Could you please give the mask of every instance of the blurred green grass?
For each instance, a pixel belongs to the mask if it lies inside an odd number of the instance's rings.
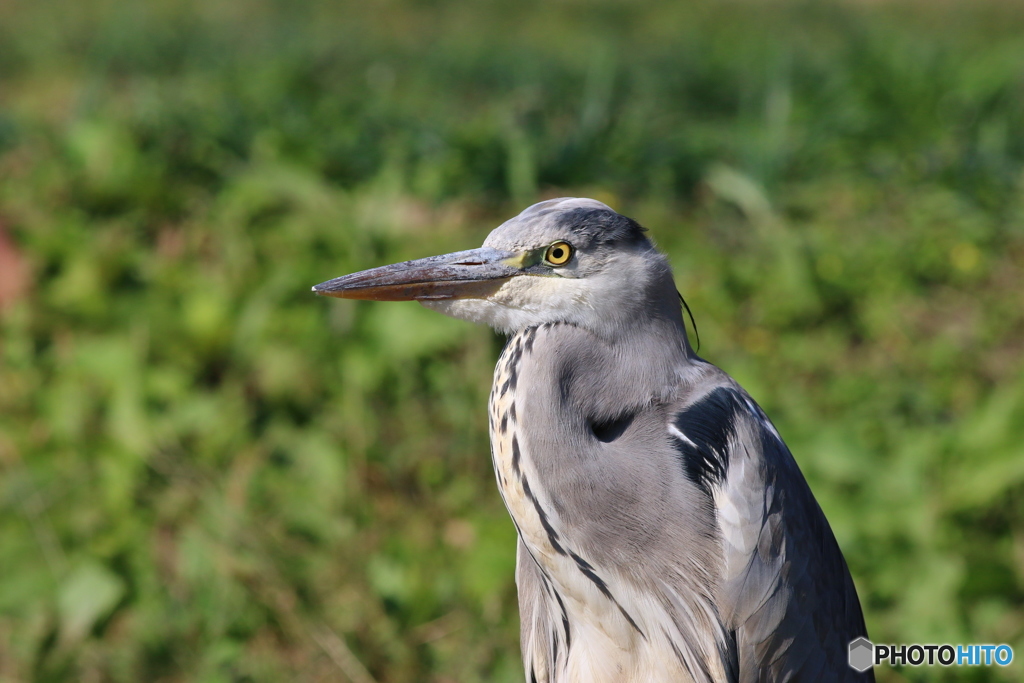
[[[378,305],[313,299],[309,285],[356,269],[477,245],[491,228],[539,197],[592,195],[639,219],[668,253],[701,332],[702,354],[737,377],[771,414],[810,480],[850,562],[876,642],[1007,642],[1024,651],[1024,11],[1016,3],[604,2],[521,3],[89,2],[4,4],[0,17],[0,681],[362,681],[361,665],[378,681],[521,681],[513,578],[514,532],[494,488],[487,450],[485,404],[499,337],[408,304]],[[879,680],[1016,680],[1022,668],[1005,670],[879,670]]]

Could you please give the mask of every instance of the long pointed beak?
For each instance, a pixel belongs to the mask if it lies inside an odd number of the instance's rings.
[[[520,268],[514,265],[517,254],[486,247],[436,256],[384,266],[336,278],[314,286],[313,292],[320,295],[351,299],[386,301],[426,300],[472,298],[485,298],[496,291],[512,277],[521,273]]]

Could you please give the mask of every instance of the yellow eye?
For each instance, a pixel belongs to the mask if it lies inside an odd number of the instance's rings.
[[[559,266],[566,264],[572,256],[573,252],[573,247],[567,242],[561,241],[553,244],[548,248],[545,254],[545,259],[550,265]]]

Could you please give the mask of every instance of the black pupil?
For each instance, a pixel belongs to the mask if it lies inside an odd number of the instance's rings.
[[[560,260],[563,256],[563,249],[560,247],[556,247],[552,252],[552,258],[556,260]]]

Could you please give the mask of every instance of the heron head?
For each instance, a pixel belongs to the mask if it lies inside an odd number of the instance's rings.
[[[316,285],[312,290],[321,295],[355,299],[388,300],[414,300],[449,316],[487,324],[506,333],[544,323],[567,322],[604,334],[650,314],[676,318],[679,313],[668,262],[654,247],[639,224],[593,199],[561,198],[537,203],[492,231],[481,248],[390,265],[348,275]]]

